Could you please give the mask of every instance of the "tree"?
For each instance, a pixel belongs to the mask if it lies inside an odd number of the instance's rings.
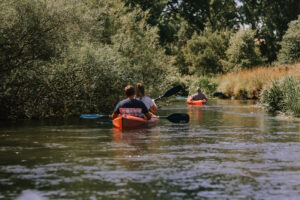
[[[0,74],[8,74],[11,70],[19,68],[26,68],[34,65],[34,62],[40,62],[49,61],[54,57],[59,56],[62,51],[65,47],[64,42],[66,38],[64,27],[64,17],[66,16],[66,12],[56,6],[40,1],[35,1],[25,0],[23,1],[13,1],[11,2],[1,1],[0,6],[0,12],[2,13],[2,17],[0,17],[0,67],[1,65]]]
[[[243,68],[248,68],[259,64],[262,62],[262,58],[259,50],[257,46],[255,45],[254,40],[255,32],[251,30],[246,30],[240,29],[236,34],[232,36],[230,40],[229,47],[226,52],[227,57],[227,61],[224,61],[224,65],[226,69],[226,71],[235,70],[239,70]]]
[[[281,49],[278,56],[278,59],[280,63],[293,63],[299,61],[300,61],[300,14],[298,18],[298,19],[293,21],[289,23],[289,27],[285,34],[281,43]]]
[[[243,17],[243,24],[250,24],[252,29],[257,31],[257,37],[265,39],[266,43],[262,43],[260,48],[263,56],[267,57],[269,62],[276,60],[276,55],[280,48],[279,43],[288,27],[288,23],[293,20],[295,20],[300,12],[300,0],[262,0],[258,1],[240,0],[242,4],[239,14]]]
[[[195,73],[203,75],[219,73],[223,71],[222,61],[226,58],[225,52],[228,47],[230,35],[230,31],[214,32],[210,31],[212,30],[207,30],[200,35],[194,34],[192,38],[188,41],[186,46],[183,50],[185,59],[190,67],[190,73]]]

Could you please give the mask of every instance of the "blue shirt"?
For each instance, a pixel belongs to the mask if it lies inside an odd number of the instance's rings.
[[[138,116],[142,116],[140,115],[145,114],[149,112],[149,111],[143,102],[139,100],[135,99],[125,99],[121,101],[115,106],[114,113],[119,114],[128,114]]]

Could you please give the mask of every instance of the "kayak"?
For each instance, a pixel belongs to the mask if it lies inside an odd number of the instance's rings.
[[[193,105],[202,106],[202,105],[207,103],[206,102],[205,100],[192,100],[188,99],[187,102],[189,105]]]
[[[156,125],[159,120],[159,117],[153,117],[149,120],[142,118],[130,115],[119,115],[118,117],[113,120],[113,126],[121,130],[128,129],[132,129],[145,128],[150,127]]]

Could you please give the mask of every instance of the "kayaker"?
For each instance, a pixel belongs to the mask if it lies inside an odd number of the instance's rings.
[[[188,98],[189,99],[194,101],[199,100],[203,100],[207,101],[207,99],[205,95],[201,92],[201,88],[199,87],[197,87],[197,93],[196,93]]]
[[[143,102],[139,100],[135,99],[135,90],[133,86],[129,85],[125,87],[125,94],[127,97],[127,99],[125,99],[119,102],[116,106],[112,115],[113,120],[114,119],[117,118],[119,114],[126,114],[135,116],[144,117],[144,116],[149,120],[151,119],[151,115],[149,112],[149,111]]]
[[[143,84],[139,83],[136,86],[136,99],[140,100],[141,101],[145,104],[147,108],[150,112],[155,113],[157,112],[157,107],[155,103],[150,97],[145,95],[145,90]]]

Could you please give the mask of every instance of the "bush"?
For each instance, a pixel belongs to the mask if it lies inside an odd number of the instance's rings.
[[[286,113],[292,115],[296,116],[300,116],[300,80],[299,78],[291,77],[292,76],[281,79],[283,80],[273,82],[271,86],[268,88],[264,89],[261,95],[261,102],[262,104],[268,111],[273,112],[277,112],[277,111]]]
[[[0,118],[33,118],[66,117],[86,112],[93,112],[110,113],[118,100],[125,97],[123,90],[125,85],[140,82],[144,83],[148,95],[160,95],[177,79],[177,73],[171,67],[169,60],[158,41],[157,28],[146,25],[147,14],[138,9],[126,10],[121,1],[89,1],[85,3],[78,1],[71,2],[62,0],[54,1],[34,1],[24,0],[6,4],[7,10],[2,10],[2,1],[0,9],[4,14],[0,18],[1,23],[0,46],[1,77],[0,90]]]
[[[23,1],[14,1],[10,2],[4,1],[0,1],[0,11],[1,15],[0,20],[0,64],[1,68],[0,75],[4,75],[17,68],[24,68],[37,67],[40,65],[34,65],[33,62],[48,62],[53,58],[59,56],[65,48],[64,44],[67,37],[64,25],[66,21],[62,19],[66,17],[67,13],[56,7],[52,7],[43,1],[37,1],[25,0]]]
[[[279,62],[285,64],[290,63],[294,63],[298,61],[300,61],[300,14],[298,18],[298,19],[291,22],[290,21],[289,27],[284,36],[283,37],[281,44],[281,49],[279,53],[278,58]]]
[[[284,106],[283,97],[284,94],[282,88],[281,89],[281,84],[277,81],[276,81],[272,83],[271,87],[267,90],[263,90],[261,98],[261,102],[269,112],[274,112],[283,110]]]
[[[189,64],[190,68],[190,73],[196,73],[200,75],[211,75],[223,72],[222,60],[226,58],[225,52],[228,47],[229,42],[230,32],[228,31],[216,32],[206,31],[200,35],[194,34],[190,40],[188,41],[186,47],[183,49],[185,61]]]
[[[227,60],[224,60],[223,63],[224,66],[226,71],[236,71],[245,68],[249,68],[256,65],[260,64],[263,60],[260,53],[259,49],[255,44],[254,40],[255,32],[251,30],[246,30],[240,29],[236,34],[231,37],[229,47],[226,52],[227,58]]]

